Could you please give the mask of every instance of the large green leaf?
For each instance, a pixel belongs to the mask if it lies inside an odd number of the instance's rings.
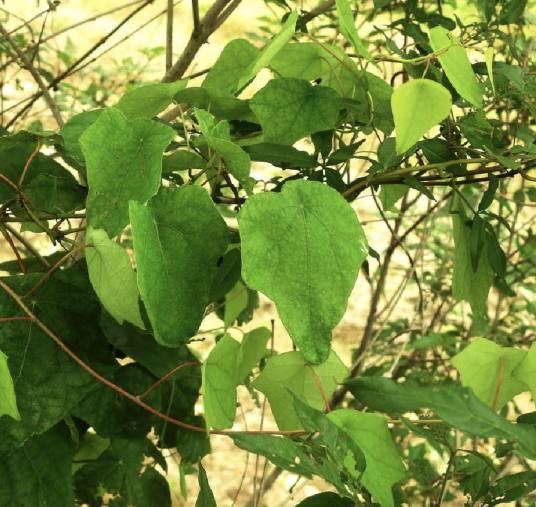
[[[251,196],[241,211],[238,218],[242,242],[243,277],[248,286],[262,292],[275,302],[279,314],[293,341],[298,345],[307,361],[317,364],[326,360],[329,354],[332,330],[338,323],[346,310],[347,302],[356,280],[359,268],[368,253],[368,247],[364,233],[352,208],[335,190],[320,183],[308,181],[295,181],[284,184],[281,194],[267,193]]]
[[[210,113],[196,108],[195,112],[197,117],[203,134],[208,145],[222,157],[230,174],[231,174],[248,190],[250,186],[249,177],[251,162],[249,155],[241,148],[230,140],[230,134],[228,122],[221,122],[215,126],[213,117]]]
[[[234,93],[238,88],[238,84],[242,76],[248,71],[248,67],[253,63],[259,54],[259,50],[248,41],[244,39],[234,39],[227,44],[203,81],[202,87],[217,88],[225,92]]]
[[[74,479],[77,499],[94,507],[103,506],[103,497],[105,493],[117,495],[115,501],[123,499],[125,503],[118,504],[136,507],[158,506],[165,507],[171,507],[171,500],[169,486],[165,478],[156,471],[153,465],[144,466],[145,457],[152,458],[165,469],[166,465],[162,456],[149,439],[144,437],[132,438],[122,436],[114,438],[109,448],[104,451],[97,459],[89,462],[76,472]]]
[[[512,374],[513,378],[527,385],[532,392],[533,400],[536,400],[536,342],[533,342],[528,352],[513,372]]]
[[[109,239],[105,231],[88,228],[86,238],[88,243],[92,243],[93,247],[86,250],[86,256],[89,278],[97,295],[104,306],[121,325],[125,319],[143,329],[145,328],[140,312],[138,299],[139,295],[135,273],[132,267],[129,254],[117,243]]]
[[[363,57],[370,62],[374,61],[372,56],[365,47],[358,34],[355,24],[355,19],[349,4],[348,0],[336,0],[337,13],[338,13],[340,29],[343,35],[353,46],[357,54]]]
[[[451,96],[447,89],[438,83],[427,79],[415,79],[404,84],[395,90],[391,98],[392,108],[396,132],[396,141],[397,153],[403,154],[417,142],[427,132],[447,117],[451,109]]]
[[[476,338],[469,346],[451,359],[451,363],[455,366],[460,373],[463,385],[469,386],[480,399],[487,405],[491,407],[495,404],[497,410],[499,410],[516,395],[527,390],[527,384],[515,378],[513,372],[527,354],[524,350],[512,348],[504,348],[489,340],[482,338]]]
[[[32,434],[45,432],[67,415],[72,409],[98,382],[66,354],[34,322],[12,321],[0,325],[0,348],[9,358],[8,365],[13,381],[21,420],[17,421],[6,415],[0,417],[0,456],[16,447]],[[50,329],[82,360],[104,376],[113,370],[116,364],[111,355],[99,325],[100,304],[91,295],[91,287],[88,281],[82,289],[74,283],[79,270],[79,266],[51,277],[25,302],[39,319]],[[43,275],[37,275],[17,276],[2,279],[18,294],[26,294]],[[5,291],[0,290],[0,315],[14,317],[27,315]]]
[[[466,223],[467,219],[465,210],[465,206],[457,194],[455,194],[452,209],[453,232],[455,245],[452,290],[453,298],[458,301],[464,300],[469,302],[474,315],[478,317],[486,314],[486,302],[495,274],[489,262],[488,255],[487,237],[485,237],[483,247],[477,254],[479,258],[477,272],[474,271],[471,260],[471,229]]]
[[[169,127],[145,118],[141,118],[131,122],[117,109],[111,108],[104,111],[96,122],[85,131],[80,138],[80,144],[86,160],[89,189],[87,201],[87,212],[88,224],[94,228],[105,230],[110,237],[116,236],[129,222],[128,210],[129,200],[145,203],[156,193],[160,185],[163,152],[175,135],[175,131]]]
[[[518,445],[518,452],[532,459],[536,459],[536,441],[534,429],[530,425],[516,424],[511,423],[497,414],[475,396],[470,389],[458,385],[420,386],[410,386],[400,385],[389,379],[377,377],[362,377],[350,381],[346,384],[354,396],[366,406],[372,409],[392,414],[399,414],[416,411],[422,408],[430,408],[442,419],[448,424],[470,434],[482,436],[516,440]]]
[[[0,399],[0,416],[7,415],[17,420],[20,420],[20,415],[17,407],[16,398],[13,382],[7,363],[8,358],[0,349],[0,391],[3,395]]]
[[[439,61],[449,80],[458,93],[465,99],[477,108],[482,108],[482,93],[468,57],[466,49],[461,45],[459,39],[450,33],[446,29],[439,25],[430,30],[430,43],[434,51],[438,51],[452,44],[454,44],[447,51],[438,57]]]
[[[0,505],[7,507],[15,506],[42,507],[73,507],[74,499],[71,472],[71,463],[75,453],[74,444],[65,425],[61,424],[41,435],[36,435],[27,440],[22,447],[5,459],[0,460]]]
[[[394,501],[392,493],[392,486],[404,478],[406,472],[390,433],[386,420],[378,415],[364,413],[353,410],[337,410],[329,414],[328,418],[343,429],[356,443],[365,455],[366,466],[362,479],[363,484],[383,507],[394,507]]]
[[[222,430],[232,427],[235,418],[237,405],[236,395],[236,374],[237,356],[241,345],[226,333],[212,350],[202,367],[203,402],[207,427]]]
[[[185,343],[197,332],[209,300],[210,287],[217,270],[217,260],[225,253],[229,239],[229,235],[226,224],[214,206],[206,190],[196,185],[178,188],[162,188],[146,207],[134,201],[130,205],[130,211],[138,273],[138,286],[158,342],[169,347],[177,347]]]
[[[139,118],[151,118],[163,111],[172,103],[174,95],[187,86],[189,80],[182,80],[169,83],[160,83],[145,85],[128,92],[122,96],[120,101],[114,106],[124,114],[127,119],[132,120]]]
[[[317,79],[331,71],[326,59],[329,55],[319,44],[311,42],[289,43],[284,46],[272,60],[270,64],[271,69],[281,77],[305,79],[309,81]]]
[[[215,499],[212,491],[209,484],[207,475],[205,470],[201,463],[199,463],[199,467],[198,480],[200,490],[196,502],[195,507],[217,507]]]
[[[249,83],[265,66],[269,65],[271,61],[293,36],[295,31],[295,27],[298,16],[297,10],[294,10],[287,18],[280,31],[263,49],[244,71],[239,80],[235,91],[239,91]]]
[[[280,430],[292,430],[300,428],[300,420],[294,409],[294,396],[301,401],[312,407],[320,410],[325,408],[325,403],[314,375],[310,368],[306,364],[306,360],[300,352],[288,352],[267,359],[265,368],[256,380],[252,383],[252,387],[264,393],[268,399],[275,419]],[[332,351],[326,362],[313,368],[321,384],[327,398],[331,397],[337,386],[348,376],[348,370],[336,354]]]
[[[263,129],[265,142],[286,145],[291,145],[300,139],[319,131],[329,130],[335,127],[341,107],[340,96],[334,89],[323,86],[314,86],[306,80],[291,78],[282,78],[269,81],[267,85],[257,92],[250,101],[250,107],[259,119]]]

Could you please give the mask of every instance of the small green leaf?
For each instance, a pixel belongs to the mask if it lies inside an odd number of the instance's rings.
[[[485,243],[485,227],[484,222],[481,217],[477,214],[475,215],[471,224],[470,247],[471,265],[474,273],[477,273],[478,269],[478,265],[480,258],[482,254]]]
[[[257,194],[250,197],[238,216],[242,245],[243,279],[249,287],[260,291],[275,302],[279,314],[292,339],[304,354],[306,360],[314,364],[324,362],[329,354],[332,328],[336,326],[346,310],[348,298],[354,286],[360,266],[367,256],[368,248],[365,236],[353,209],[336,191],[320,183],[309,181],[293,181],[285,184],[280,194],[270,193]]]
[[[203,403],[207,428],[222,430],[232,427],[235,418],[237,405],[236,380],[236,374],[237,356],[241,345],[226,333],[212,350],[202,367]]]
[[[217,261],[225,252],[229,239],[227,226],[204,188],[193,186],[177,188],[163,188],[145,207],[131,200],[130,207],[134,248],[138,271],[138,286],[158,342],[169,347],[177,347],[185,343],[197,332],[209,300],[210,288],[217,270]]]
[[[438,57],[439,61],[449,80],[458,93],[466,100],[477,108],[482,108],[482,93],[468,57],[466,49],[462,46],[458,38],[451,34],[441,26],[436,26],[430,30],[430,42],[432,49],[436,52],[452,44],[452,46]]]
[[[244,334],[237,357],[237,383],[241,383],[245,378],[260,361],[264,356],[266,352],[266,346],[271,337],[271,331],[265,327],[261,327]]]
[[[347,498],[341,497],[335,493],[331,492],[324,492],[309,497],[304,500],[295,506],[298,507],[325,507],[329,505],[331,507],[355,507],[355,502]]]
[[[121,325],[125,319],[138,327],[145,329],[139,309],[139,293],[137,285],[136,275],[132,267],[129,254],[118,244],[109,239],[105,231],[87,228],[87,242],[93,244],[92,248],[87,249],[86,256],[89,278],[97,295],[104,306]]]
[[[159,83],[142,86],[124,94],[115,106],[118,109],[123,113],[128,120],[134,120],[140,118],[152,118],[167,108],[173,101],[174,95],[185,88],[188,84],[188,80],[180,80],[169,83]]]
[[[227,294],[224,309],[224,322],[225,328],[232,326],[236,319],[247,306],[248,302],[248,294],[245,285],[239,281],[238,281],[232,290]]]
[[[409,188],[405,185],[399,185],[397,184],[393,185],[382,185],[380,190],[379,197],[382,204],[383,210],[397,213],[400,211],[394,206],[407,192]]]
[[[195,153],[183,150],[179,150],[169,155],[163,157],[162,166],[162,174],[168,174],[177,171],[181,171],[191,169],[203,169],[206,167],[207,163],[202,157]]]
[[[259,119],[263,129],[265,142],[286,145],[292,145],[298,140],[316,132],[329,130],[335,127],[341,107],[339,94],[331,88],[323,86],[313,86],[307,80],[290,78],[282,78],[271,81],[253,96],[250,102],[250,107]]]
[[[395,122],[397,153],[403,154],[416,143],[427,132],[447,117],[450,113],[452,100],[449,91],[438,83],[427,79],[415,79],[404,84],[395,90],[391,98],[392,109]]]
[[[301,423],[294,410],[294,400],[292,395],[314,408],[320,410],[325,408],[325,403],[315,378],[303,355],[298,352],[289,352],[266,359],[266,365],[259,377],[252,383],[252,387],[264,393],[268,399],[278,426],[281,430],[291,430],[300,428]],[[325,394],[328,399],[332,395],[336,388],[348,375],[348,371],[337,355],[332,351],[328,359],[321,365],[312,367],[321,383]]]
[[[417,190],[427,197],[427,198],[431,200],[436,201],[434,196],[430,189],[429,189],[421,182],[411,175],[406,175],[403,180],[406,185]]]
[[[356,443],[365,455],[366,467],[361,481],[382,507],[394,507],[394,501],[391,489],[393,485],[402,480],[406,476],[406,471],[392,438],[385,418],[377,415],[364,413],[354,410],[338,410],[328,414],[328,418],[344,430]]]
[[[336,0],[336,5],[341,32],[346,39],[348,41],[352,44],[357,54],[361,56],[370,62],[372,62],[377,66],[372,56],[365,47],[358,34],[355,24],[355,19],[349,4],[348,0]]]
[[[479,204],[478,210],[483,211],[490,207],[493,202],[496,192],[498,188],[498,178],[494,174],[490,173],[488,187],[484,193],[483,192],[482,198]]]
[[[246,72],[248,68],[255,60],[259,54],[259,50],[248,41],[244,39],[235,39],[227,43],[217,60],[203,81],[202,87],[217,88],[225,92],[234,93],[238,88],[238,84],[241,78]]]
[[[487,405],[491,407],[495,404],[495,409],[499,410],[516,395],[527,390],[527,384],[514,377],[513,372],[528,353],[520,349],[501,347],[493,342],[483,338],[476,338],[469,346],[452,358],[451,362],[460,373],[463,385],[471,387],[475,394]]]
[[[46,174],[40,174],[31,181],[29,185],[24,187],[24,192],[40,212],[55,214],[70,213],[85,206],[85,189],[77,183],[65,178]]]
[[[494,82],[493,67],[494,48],[491,46],[486,49],[485,55],[486,65],[490,82],[492,87],[493,93],[493,95],[496,95],[496,91]]]
[[[2,395],[0,399],[0,417],[3,415],[7,415],[16,420],[20,420],[20,415],[17,406],[16,397],[13,382],[7,363],[7,356],[0,350],[0,391]]]
[[[195,507],[217,507],[215,499],[212,491],[209,484],[208,479],[206,472],[201,463],[199,463],[198,481],[200,490],[198,497],[196,501]]]
[[[235,91],[239,91],[245,87],[265,66],[269,65],[271,61],[293,36],[295,32],[295,28],[298,15],[297,10],[294,10],[287,18],[280,31],[265,47],[250,64],[244,71],[239,80]]]
[[[80,138],[80,144],[86,160],[89,189],[87,200],[87,212],[88,224],[96,229],[104,229],[110,238],[115,236],[129,223],[128,208],[129,199],[143,204],[155,194],[160,186],[162,157],[164,150],[175,136],[175,131],[169,127],[142,117],[130,123],[118,109],[111,108],[104,111],[96,122],[85,131]]]
[[[512,374],[514,379],[527,385],[532,392],[533,400],[536,400],[536,343],[533,342],[530,349],[520,363],[515,369]]]

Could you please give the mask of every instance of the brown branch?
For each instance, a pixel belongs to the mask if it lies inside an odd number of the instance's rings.
[[[21,299],[26,299],[40,288],[43,284],[53,273],[57,269],[67,260],[73,255],[82,250],[86,248],[93,247],[93,244],[86,244],[75,248],[70,251],[54,264],[45,274],[25,295],[21,296]]]
[[[43,81],[40,75],[32,63],[27,57],[26,55],[20,48],[16,42],[9,34],[4,27],[2,23],[0,23],[0,32],[4,37],[7,42],[12,48],[23,63],[25,68],[29,71],[32,76],[41,90],[41,93],[44,97],[55,120],[59,128],[63,127],[64,123],[57,105],[50,93],[47,86]]]
[[[174,11],[174,4],[173,0],[168,0],[167,10],[166,25],[166,60],[165,65],[166,73],[172,67],[173,63],[173,33]]]
[[[330,413],[331,411],[330,405],[326,395],[325,391],[319,378],[316,371],[314,370],[313,366],[308,363],[305,363],[304,366],[306,366],[311,372],[314,379],[316,383],[323,400],[326,408],[326,413]]]
[[[184,74],[192,62],[202,46],[214,32],[230,15],[236,9],[242,0],[216,0],[206,13],[199,23],[198,30],[193,30],[189,40],[182,54],[172,67],[166,73],[161,82],[172,82],[181,78]]]
[[[35,247],[21,234],[12,227],[5,223],[4,222],[4,227],[8,230],[10,234],[16,238],[40,263],[48,269],[50,265],[47,260],[43,257],[41,255]]]
[[[21,321],[31,321],[33,320],[29,317],[9,317],[7,318],[0,318],[0,322]]]
[[[301,22],[305,24],[309,22],[315,18],[323,14],[330,9],[335,5],[335,0],[327,0],[301,17]]]
[[[22,272],[25,276],[29,274],[21,256],[13,242],[9,233],[3,224],[0,221],[0,231],[3,237],[4,237],[14,253],[16,257]]]
[[[18,186],[21,187],[23,183],[28,170],[31,163],[37,155],[39,153],[41,146],[41,142],[39,138],[36,144],[36,147],[25,165],[20,178],[19,181]]]
[[[141,395],[139,397],[140,399],[146,396],[155,389],[163,382],[177,372],[184,368],[188,366],[200,366],[203,364],[199,362],[188,362],[180,365],[175,368],[169,372],[163,377],[150,387]]]

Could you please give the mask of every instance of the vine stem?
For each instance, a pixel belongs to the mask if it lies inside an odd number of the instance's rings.
[[[39,152],[41,147],[41,141],[42,140],[38,139],[35,150],[33,152],[27,162],[24,168],[18,183],[19,189],[22,185],[30,165]]]
[[[14,253],[16,257],[22,272],[24,275],[28,275],[28,272],[23,260],[19,252],[14,244],[12,239],[8,231],[0,221],[0,231],[3,236],[4,237]]]
[[[502,385],[504,372],[504,362],[502,357],[499,357],[499,374],[496,388],[492,407],[493,411],[496,411],[497,403],[498,403],[498,399]]]
[[[0,322],[23,321],[29,321],[33,320],[29,317],[8,317],[6,318],[0,318]]]
[[[177,372],[184,368],[188,366],[202,366],[202,363],[198,362],[188,362],[180,365],[175,368],[169,372],[150,387],[141,395],[139,397],[140,399],[146,396],[155,389],[163,382]]]
[[[27,298],[39,289],[44,282],[52,275],[54,271],[58,268],[67,260],[73,255],[82,250],[86,248],[93,247],[93,244],[85,244],[87,245],[82,245],[75,248],[70,251],[54,264],[45,274],[25,295],[21,296],[21,300]]]
[[[326,413],[330,413],[331,412],[331,408],[325,392],[321,382],[318,376],[316,371],[314,370],[313,366],[308,363],[305,363],[304,366],[305,366],[311,371],[313,378],[314,378],[319,390],[325,405],[326,409]]]

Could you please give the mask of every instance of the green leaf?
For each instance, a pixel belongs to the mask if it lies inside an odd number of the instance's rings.
[[[486,234],[484,222],[481,217],[477,214],[475,215],[471,224],[470,246],[471,264],[474,273],[476,273],[478,269],[478,264],[484,247],[485,241],[485,234]]]
[[[224,309],[224,325],[226,329],[234,324],[241,312],[245,310],[248,304],[248,293],[245,286],[239,280],[231,291],[227,294]]]
[[[221,90],[232,94],[239,88],[238,84],[242,76],[247,72],[250,65],[255,61],[259,54],[259,50],[248,41],[244,39],[235,39],[227,43],[217,60],[203,81],[202,87],[217,88]]]
[[[94,228],[105,230],[110,237],[115,237],[129,222],[128,211],[129,199],[144,204],[156,193],[160,185],[162,157],[164,150],[175,136],[175,131],[169,127],[142,117],[130,123],[118,109],[111,108],[104,111],[96,122],[84,132],[79,141],[86,159],[89,190],[87,201],[87,214],[88,224]]]
[[[73,460],[72,469],[73,474],[85,465],[85,461],[97,459],[110,445],[110,438],[103,438],[92,432],[86,432],[81,441]]]
[[[22,447],[5,459],[0,460],[0,505],[6,506],[57,507],[73,507],[74,501],[71,472],[71,462],[75,453],[74,444],[65,425],[61,424],[41,435],[36,435],[27,440]]]
[[[455,241],[452,293],[455,300],[459,301],[464,300],[469,302],[474,315],[478,317],[485,314],[488,294],[494,278],[494,273],[489,263],[487,251],[487,240],[482,249],[477,271],[473,270],[471,259],[471,228],[465,224],[467,220],[464,205],[457,194],[454,195],[453,210],[459,210],[452,214],[454,243]]]
[[[357,504],[353,501],[348,498],[344,498],[332,492],[324,492],[309,497],[304,500],[295,506],[298,507],[325,507],[329,505],[331,507],[353,507]]]
[[[171,497],[168,483],[163,476],[158,473],[152,465],[144,466],[145,457],[153,458],[165,468],[165,462],[162,456],[149,439],[142,437],[134,437],[116,436],[108,449],[103,452],[97,459],[88,463],[78,470],[74,476],[77,500],[96,506],[103,504],[103,497],[106,493],[116,496],[115,501],[125,501],[124,505],[135,507],[146,507],[150,505],[166,507],[171,507]]]
[[[367,256],[368,248],[364,233],[352,208],[336,191],[320,183],[308,181],[294,181],[284,184],[281,194],[265,193],[251,196],[239,214],[238,219],[242,243],[243,278],[248,286],[262,292],[275,302],[279,314],[292,339],[301,350],[306,360],[315,364],[325,361],[329,354],[332,330],[343,316],[361,264]]]
[[[363,377],[346,382],[350,391],[358,400],[371,409],[388,413],[393,415],[416,411],[421,408],[429,408],[448,424],[470,434],[485,437],[493,437],[514,440],[518,442],[518,452],[532,459],[536,459],[536,442],[534,430],[530,425],[516,424],[511,423],[499,415],[477,398],[473,392],[468,388],[457,385],[415,386],[400,385],[389,379],[377,377]]]
[[[252,370],[260,361],[264,356],[266,352],[266,346],[271,337],[271,333],[269,329],[265,327],[260,327],[245,334],[243,338],[238,352],[236,364],[237,374],[237,383],[241,383]]]
[[[40,212],[55,214],[69,213],[84,207],[85,203],[85,192],[83,187],[72,181],[63,177],[53,176],[46,174],[40,174],[31,181],[29,185],[23,188],[24,192]]]
[[[226,334],[212,350],[202,367],[203,401],[207,428],[222,430],[232,427],[235,418],[237,405],[236,382],[236,373],[237,357],[241,344]]]
[[[365,47],[358,34],[355,24],[355,19],[349,4],[348,0],[336,0],[336,5],[341,33],[342,33],[346,40],[350,42],[354,48],[357,54],[366,59],[367,61],[372,62],[377,66],[372,56]]]
[[[482,198],[479,204],[478,210],[483,211],[490,207],[493,202],[496,192],[498,188],[498,178],[494,174],[490,173],[488,187],[484,193],[483,192]]]
[[[294,35],[296,23],[298,16],[297,10],[294,10],[287,18],[280,31],[264,48],[250,64],[245,70],[241,76],[235,91],[239,91],[245,87],[265,66],[269,65],[271,61],[277,54],[287,43]]]
[[[203,169],[206,167],[207,163],[201,156],[193,152],[182,150],[178,150],[171,154],[163,157],[162,166],[162,174],[168,174],[177,171],[181,171],[191,169]]]
[[[196,334],[208,303],[211,285],[217,270],[217,260],[225,253],[229,239],[229,234],[224,221],[214,206],[206,190],[200,187],[188,186],[179,188],[163,188],[145,207],[131,200],[130,207],[134,248],[138,271],[138,286],[158,342],[169,347],[177,347]]]
[[[496,91],[494,82],[493,69],[494,50],[492,46],[491,46],[486,49],[485,56],[486,65],[490,82],[492,87],[493,93],[493,95],[496,95]]]
[[[330,69],[326,60],[322,55],[330,56],[318,43],[308,42],[293,43],[289,42],[284,46],[272,60],[270,64],[271,69],[281,77],[288,78],[295,78],[304,79],[310,81],[320,78],[325,74],[329,73]]]
[[[210,440],[210,435],[206,432],[201,432],[182,427],[178,427],[176,437],[176,447],[181,457],[181,462],[196,463],[200,461],[204,456],[212,452]],[[194,417],[184,418],[182,420],[187,423],[195,426],[204,428],[206,427],[204,418],[200,416],[192,416]]]
[[[185,88],[188,84],[188,80],[181,80],[169,83],[161,83],[145,85],[128,92],[123,95],[120,100],[114,107],[121,111],[129,121],[135,120],[139,118],[151,118],[163,111],[173,102],[174,95]]]
[[[215,499],[212,491],[209,484],[208,479],[206,472],[201,463],[199,463],[198,479],[200,491],[198,497],[196,501],[195,507],[217,507]]]
[[[97,381],[66,354],[34,322],[15,321],[2,324],[0,328],[0,350],[9,357],[8,365],[13,382],[21,420],[17,421],[7,416],[0,417],[0,458],[17,447],[30,435],[43,433],[59,422],[89,392],[95,387]],[[117,366],[110,353],[106,341],[99,328],[100,305],[94,297],[88,280],[83,287],[76,286],[76,277],[81,269],[76,266],[51,277],[25,302],[38,318],[50,329],[83,361],[102,375],[107,375]],[[2,278],[17,294],[25,294],[42,278],[41,274]],[[12,317],[27,316],[5,291],[0,290],[0,315]]]
[[[458,38],[453,35],[441,26],[436,26],[430,30],[430,43],[434,52],[436,52],[452,44],[453,44],[449,49],[438,57],[439,61],[449,80],[458,93],[467,101],[477,108],[482,108],[482,93],[479,85],[468,57],[466,49],[462,46]]]
[[[325,403],[315,378],[303,355],[298,352],[289,352],[266,359],[266,365],[261,373],[252,384],[253,388],[259,390],[267,396],[278,427],[282,430],[294,430],[300,428],[300,420],[294,411],[294,396],[308,405],[319,410],[325,409]],[[337,355],[332,350],[327,361],[320,365],[312,367],[321,383],[325,394],[328,399],[332,395],[336,388],[348,375],[348,371]]]
[[[417,190],[427,197],[427,198],[431,200],[436,201],[434,196],[430,189],[429,189],[421,182],[414,177],[410,175],[406,175],[403,180],[406,185]]]
[[[249,155],[241,148],[230,140],[229,126],[227,122],[221,122],[217,125],[214,125],[213,117],[210,113],[196,108],[195,113],[203,134],[208,145],[222,157],[230,174],[231,174],[241,183],[244,188],[249,189],[250,185],[249,176],[251,165],[251,161]]]
[[[409,188],[405,185],[400,185],[396,184],[394,185],[388,184],[390,185],[382,185],[379,194],[379,198],[382,204],[383,210],[397,213],[400,211],[394,206],[407,192]]]
[[[313,86],[307,80],[290,78],[282,78],[269,81],[250,101],[250,107],[259,119],[263,129],[265,142],[286,145],[292,145],[298,140],[316,132],[329,130],[335,127],[341,106],[339,94],[333,89],[323,86]]]
[[[493,406],[496,398],[495,410],[499,410],[516,395],[527,390],[527,384],[512,376],[514,371],[528,353],[520,349],[510,348],[504,348],[493,342],[483,338],[476,338],[469,346],[452,358],[451,362],[460,373],[462,384],[471,388],[478,397],[488,406]]]
[[[403,479],[407,473],[392,438],[385,418],[372,414],[363,413],[353,410],[338,410],[328,414],[328,418],[344,430],[356,443],[365,455],[366,466],[362,479],[363,484],[383,507],[394,507],[394,501],[392,493],[392,486]]]
[[[7,363],[8,358],[0,349],[0,391],[3,395],[0,399],[0,416],[7,415],[16,420],[20,420],[20,415],[17,406],[16,397],[12,378]]]
[[[250,146],[244,147],[244,151],[249,154],[252,161],[266,162],[281,168],[309,168],[314,167],[318,164],[314,157],[304,151],[298,150],[294,147],[269,143],[261,143]]]
[[[427,132],[443,120],[450,114],[451,106],[451,96],[447,89],[438,83],[427,79],[415,79],[404,84],[395,90],[392,96],[391,101],[395,125],[397,153],[403,154],[416,143]]]
[[[61,155],[65,162],[79,171],[85,176],[86,174],[86,161],[82,150],[79,143],[80,137],[86,129],[95,123],[105,109],[99,109],[97,110],[87,111],[77,114],[68,120],[60,132],[60,134],[64,140],[64,144],[57,146],[57,150]]]
[[[500,478],[495,485],[491,487],[490,494],[493,497],[484,505],[488,505],[491,507],[497,505],[503,505],[510,502],[513,502],[519,499],[528,498],[528,496],[536,487],[536,472],[532,471],[523,471],[515,474]]]
[[[86,249],[86,259],[89,278],[98,297],[103,305],[121,325],[125,319],[138,327],[145,329],[140,312],[138,301],[139,297],[136,276],[131,264],[129,255],[119,244],[109,239],[105,231],[87,228],[87,242],[93,244],[93,248]]]
[[[536,400],[536,343],[533,342],[530,349],[520,363],[514,370],[512,374],[513,378],[529,387],[532,392],[533,400]]]
[[[211,301],[217,301],[225,297],[235,286],[241,275],[241,257],[239,249],[232,249],[227,252],[223,258],[212,283],[209,299]]]

